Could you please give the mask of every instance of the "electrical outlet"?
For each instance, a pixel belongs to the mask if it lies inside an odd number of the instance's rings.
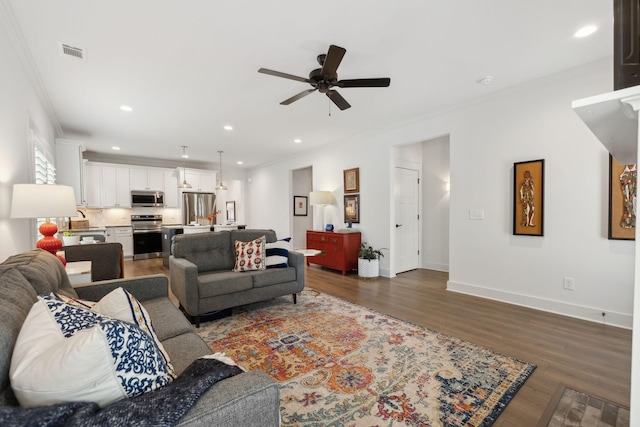
[[[571,277],[564,277],[563,280],[563,288],[566,290],[575,290],[575,279]]]

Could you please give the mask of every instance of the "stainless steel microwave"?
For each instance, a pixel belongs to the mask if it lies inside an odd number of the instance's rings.
[[[164,207],[164,193],[160,191],[159,192],[149,191],[131,191],[131,203],[132,207]]]

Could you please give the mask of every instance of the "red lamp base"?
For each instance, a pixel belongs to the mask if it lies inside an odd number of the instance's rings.
[[[36,247],[42,249],[46,250],[54,255],[61,249],[63,245],[62,241],[54,236],[57,233],[58,229],[56,224],[51,222],[45,222],[39,227],[39,231],[44,237],[37,242]]]

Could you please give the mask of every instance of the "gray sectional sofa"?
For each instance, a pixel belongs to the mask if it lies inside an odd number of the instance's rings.
[[[194,332],[193,327],[169,299],[167,278],[163,275],[154,275],[136,278],[111,280],[88,284],[73,289],[62,265],[57,258],[42,250],[33,250],[7,258],[0,266],[0,410],[18,406],[9,383],[9,370],[13,349],[22,325],[38,295],[56,292],[69,297],[97,301],[116,288],[123,287],[136,297],[148,312],[160,340],[171,357],[171,361],[178,375],[186,369],[194,360],[211,352],[205,342]],[[215,383],[180,420],[178,426],[279,426],[279,386],[262,371],[248,371]]]
[[[173,254],[170,258],[170,279],[172,293],[176,296],[185,312],[195,318],[196,327],[199,327],[200,316],[225,309],[291,294],[295,305],[296,295],[304,289],[304,256],[300,253],[289,251],[288,256],[288,267],[244,272],[234,272],[236,241],[248,242],[265,235],[267,243],[274,243],[277,239],[275,231],[268,229],[244,229],[196,234],[178,235],[173,238]]]

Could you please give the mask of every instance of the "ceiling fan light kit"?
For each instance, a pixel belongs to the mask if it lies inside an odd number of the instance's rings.
[[[264,68],[261,68],[257,71],[260,73],[307,83],[313,87],[297,94],[281,102],[280,105],[288,105],[316,91],[323,93],[341,110],[349,109],[352,106],[333,87],[343,88],[366,87],[388,87],[390,84],[390,78],[374,78],[338,80],[337,69],[341,62],[346,52],[344,48],[334,45],[330,45],[327,54],[321,54],[317,56],[317,60],[321,67],[310,72],[308,78],[301,77]]]

